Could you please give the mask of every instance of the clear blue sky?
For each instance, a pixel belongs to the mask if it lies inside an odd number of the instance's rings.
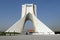
[[[20,19],[21,15],[21,7],[22,9],[21,5],[27,3],[33,3],[37,5],[37,10],[38,18],[50,28],[54,31],[60,31],[60,0],[0,0],[0,32],[2,30],[3,31],[9,28],[10,27],[16,22]],[[32,25],[30,21],[30,23],[31,24],[25,23],[29,25],[26,26]]]

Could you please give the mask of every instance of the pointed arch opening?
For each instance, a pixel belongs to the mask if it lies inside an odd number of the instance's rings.
[[[24,25],[24,29],[23,30],[24,34],[26,34],[26,31],[29,35],[33,33],[34,33],[34,31],[35,29],[33,24],[31,20],[27,20]]]

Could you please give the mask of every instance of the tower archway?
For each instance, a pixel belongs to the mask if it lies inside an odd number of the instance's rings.
[[[30,34],[34,33],[34,30],[35,28],[31,20],[27,20],[24,25],[23,32],[25,35],[27,31],[28,34]]]

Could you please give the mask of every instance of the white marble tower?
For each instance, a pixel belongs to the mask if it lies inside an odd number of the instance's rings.
[[[5,31],[8,32],[15,32],[22,33],[22,32],[24,28],[24,26],[27,20],[31,20],[34,26],[34,31],[36,32],[31,35],[44,35],[42,34],[46,35],[53,34],[55,33],[50,29],[43,23],[37,18],[36,5],[32,4],[25,4],[23,5],[22,6],[22,12],[21,19],[19,20],[7,30]]]

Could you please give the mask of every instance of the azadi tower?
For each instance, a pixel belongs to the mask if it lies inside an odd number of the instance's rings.
[[[47,35],[51,34],[51,35],[55,34],[52,30],[47,27],[44,23],[37,18],[36,5],[32,4],[25,4],[23,5],[22,6],[22,12],[21,19],[19,20],[7,30],[5,31],[8,32],[15,32],[22,33],[22,32],[24,28],[24,26],[27,20],[29,20],[33,23],[34,27],[34,33],[31,34],[34,35],[44,35],[42,34]]]

